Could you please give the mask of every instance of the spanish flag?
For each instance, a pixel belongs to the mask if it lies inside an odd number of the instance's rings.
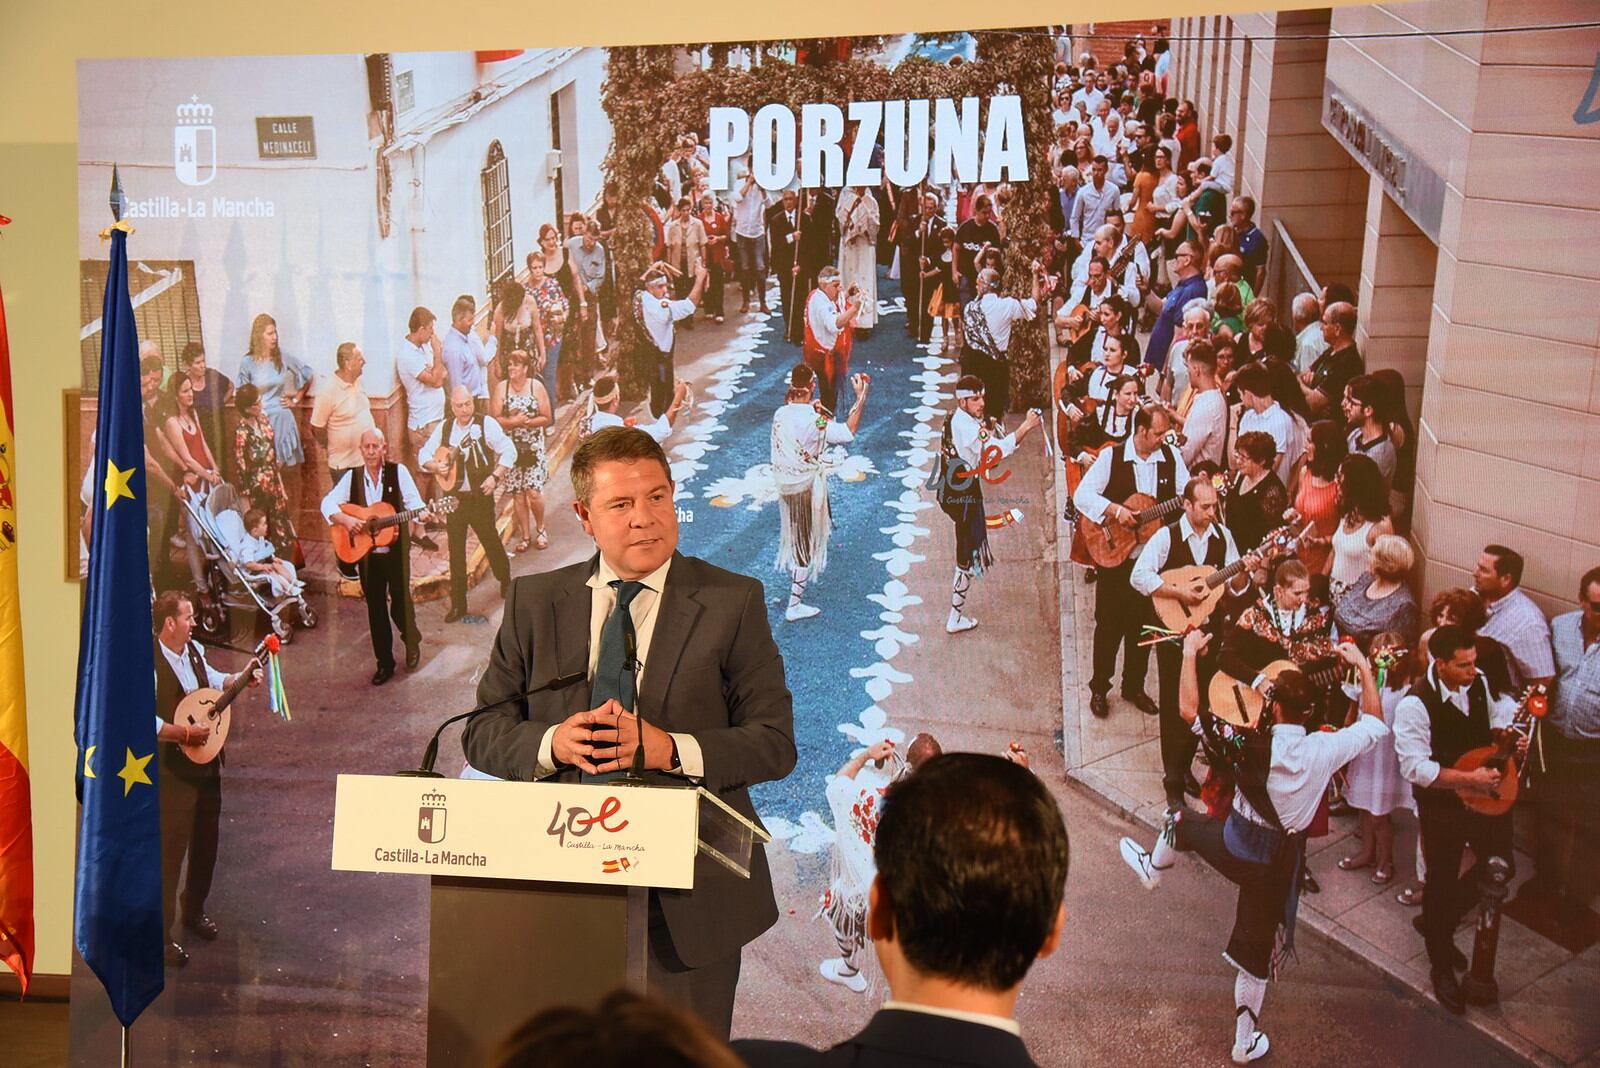
[[[14,409],[3,299],[0,299],[0,958],[18,975],[24,995],[30,979],[34,957],[33,858],[21,620],[17,558],[13,421]]]

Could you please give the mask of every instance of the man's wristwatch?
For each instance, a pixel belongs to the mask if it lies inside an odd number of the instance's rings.
[[[668,760],[667,771],[675,771],[680,770],[680,765],[679,754],[676,739],[670,734],[668,734],[670,750]]]

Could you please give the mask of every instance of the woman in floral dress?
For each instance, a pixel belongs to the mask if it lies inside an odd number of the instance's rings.
[[[526,552],[530,545],[540,550],[548,548],[549,540],[544,528],[545,508],[542,492],[549,475],[546,453],[546,432],[552,421],[549,397],[542,383],[531,375],[532,361],[527,352],[514,349],[507,358],[507,380],[497,385],[491,401],[490,413],[503,427],[516,446],[516,460],[502,483],[512,497],[517,524],[521,532],[520,540],[512,547],[513,553]]]
[[[299,551],[289,500],[280,472],[274,429],[264,410],[259,391],[254,385],[246,384],[236,389],[234,402],[240,416],[235,439],[235,459],[239,491],[250,501],[250,506],[266,514],[268,522],[268,537],[280,557],[293,560]]]
[[[527,287],[532,297],[538,325],[540,350],[537,367],[546,392],[553,403],[557,395],[557,373],[565,326],[571,308],[565,291],[557,279],[547,274],[544,261],[539,255],[531,255],[528,261],[529,275]]]

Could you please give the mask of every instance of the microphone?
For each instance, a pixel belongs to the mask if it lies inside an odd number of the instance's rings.
[[[399,771],[395,775],[404,777],[444,778],[444,774],[433,771],[437,757],[440,737],[445,728],[457,722],[470,719],[482,713],[544,691],[562,689],[587,678],[587,671],[580,671],[554,677],[533,688],[478,707],[466,712],[448,718],[441,723],[428,742],[419,768]]]

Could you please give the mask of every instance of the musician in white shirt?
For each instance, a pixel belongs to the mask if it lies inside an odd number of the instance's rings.
[[[1294,947],[1293,912],[1286,908],[1298,892],[1304,860],[1305,834],[1334,774],[1356,756],[1389,739],[1371,664],[1354,644],[1338,645],[1338,656],[1359,675],[1359,715],[1353,724],[1336,731],[1307,732],[1305,725],[1315,706],[1317,690],[1302,672],[1291,669],[1280,674],[1271,690],[1265,739],[1260,728],[1226,732],[1208,717],[1208,753],[1214,762],[1231,764],[1239,785],[1226,822],[1189,810],[1171,814],[1155,844],[1147,851],[1131,838],[1121,839],[1120,854],[1147,889],[1155,889],[1180,852],[1196,852],[1240,888],[1238,905],[1225,959],[1236,968],[1235,991],[1236,1011],[1231,1060],[1242,1065],[1266,1056],[1270,1043],[1258,1027],[1267,982]],[[1211,638],[1204,630],[1195,630],[1184,639],[1179,713],[1191,723],[1200,715],[1199,659]],[[1229,732],[1244,745],[1211,745],[1209,739]]]
[[[201,646],[192,640],[194,609],[188,594],[168,590],[155,600],[152,615],[157,634],[156,646],[161,658],[154,666],[157,699],[156,738],[167,745],[160,747],[161,845],[164,956],[168,966],[183,966],[190,955],[174,937],[180,904],[183,912],[183,928],[205,942],[218,938],[218,928],[204,910],[216,866],[222,798],[221,778],[222,756],[201,764],[174,747],[203,745],[209,741],[212,727],[173,722],[183,698],[201,688],[227,690],[248,676],[251,686],[260,682],[261,672],[254,663],[231,675],[216,670],[208,662]],[[185,872],[180,893],[179,872]]]
[[[1195,476],[1185,482],[1182,493],[1182,512],[1178,521],[1158,529],[1140,552],[1129,578],[1130,586],[1143,597],[1174,600],[1187,607],[1205,602],[1210,590],[1200,578],[1183,584],[1161,574],[1165,570],[1205,563],[1219,570],[1240,560],[1232,534],[1218,520],[1219,496],[1209,477]],[[1156,646],[1160,740],[1164,787],[1169,807],[1182,807],[1186,787],[1198,793],[1191,769],[1198,738],[1179,715],[1178,691],[1181,660],[1179,648],[1168,641]],[[1249,568],[1245,568],[1229,582],[1229,591],[1240,595],[1249,587]]]
[[[1135,523],[1136,514],[1120,502],[1138,492],[1159,501],[1177,496],[1191,476],[1178,450],[1165,442],[1171,419],[1164,409],[1144,406],[1135,413],[1133,430],[1125,444],[1102,450],[1085,473],[1072,499],[1081,520],[1097,524],[1112,522],[1129,529]],[[1148,604],[1130,585],[1132,560],[1113,568],[1097,569],[1092,675],[1089,681],[1091,713],[1102,718],[1109,715],[1108,693],[1119,647],[1123,650],[1122,696],[1145,714],[1156,715],[1160,710],[1143,689],[1149,661],[1149,648],[1140,644],[1139,626],[1147,619]]]
[[[1438,626],[1426,640],[1429,669],[1394,709],[1395,746],[1402,776],[1414,786],[1428,879],[1420,918],[1435,995],[1446,1009],[1460,1015],[1466,1006],[1455,972],[1464,970],[1467,962],[1454,943],[1455,928],[1477,900],[1475,886],[1459,875],[1464,848],[1470,845],[1480,864],[1499,856],[1515,868],[1510,811],[1493,817],[1468,810],[1456,793],[1462,791],[1494,798],[1504,772],[1486,765],[1467,772],[1452,767],[1467,749],[1494,744],[1516,716],[1517,700],[1494,692],[1478,669],[1474,634],[1455,624]],[[1519,734],[1514,745],[1519,760],[1527,754],[1528,736]]]

